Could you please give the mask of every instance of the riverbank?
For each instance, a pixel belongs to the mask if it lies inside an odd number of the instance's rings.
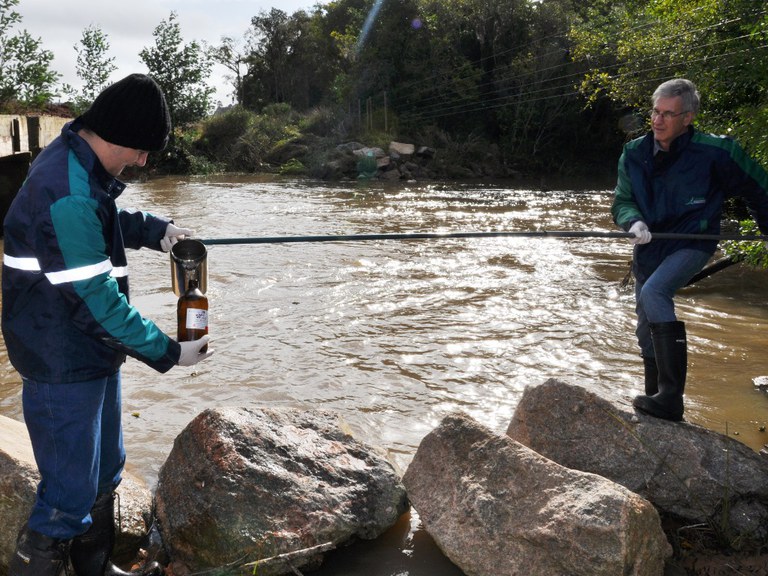
[[[599,152],[584,148],[578,161],[568,161],[560,156],[514,154],[504,148],[502,143],[472,134],[458,135],[429,125],[414,133],[403,134],[395,131],[354,130],[329,110],[320,108],[300,115],[285,104],[274,104],[257,113],[235,105],[179,133],[157,167],[165,173],[207,174],[227,172],[302,175],[323,180],[380,179],[389,181],[499,179],[535,178],[539,175],[573,177],[614,175],[621,148],[620,139],[614,144],[602,143],[602,147],[615,146],[614,159],[606,163],[604,149]],[[371,151],[377,166],[366,165],[367,156],[350,157],[354,150]]]

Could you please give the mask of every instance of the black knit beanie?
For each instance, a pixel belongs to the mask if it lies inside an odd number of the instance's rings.
[[[167,104],[161,89],[151,77],[143,74],[132,74],[109,86],[100,93],[89,108],[80,118],[86,126],[107,142],[129,148],[146,151],[159,151],[166,147],[171,126]]]

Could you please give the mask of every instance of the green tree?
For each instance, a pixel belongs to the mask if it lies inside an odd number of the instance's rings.
[[[198,42],[183,43],[180,26],[175,12],[171,12],[168,19],[161,22],[154,30],[155,46],[151,48],[144,48],[140,53],[140,57],[147,67],[150,74],[165,93],[173,126],[180,127],[200,120],[207,116],[212,106],[211,97],[215,90],[205,84],[211,73],[212,61],[209,55]]]
[[[74,114],[80,114],[89,106],[106,85],[111,73],[118,68],[114,63],[114,57],[107,57],[110,46],[107,36],[100,28],[95,25],[91,25],[84,30],[79,45],[73,45],[77,55],[77,75],[83,82],[83,88],[79,91],[68,85],[63,86],[63,91],[73,99]]]
[[[697,122],[703,129],[735,135],[764,163],[768,163],[768,73],[768,15],[763,4],[752,0],[655,0],[651,2],[638,0],[592,0],[590,7],[572,29],[574,59],[584,67],[585,73],[580,90],[591,99],[606,96],[621,106],[640,111],[647,110],[651,93],[660,82],[678,76],[688,77],[698,85],[704,102]]]
[[[336,55],[336,79],[331,83],[333,100],[354,110],[366,109],[374,123],[374,128],[386,128],[391,131],[398,124],[397,115],[400,110],[409,110],[409,103],[418,99],[423,90],[431,90],[432,83],[429,78],[434,72],[433,67],[440,67],[442,63],[429,60],[429,30],[420,25],[418,0],[395,0],[384,2],[377,0],[338,0],[328,4],[324,34],[331,39],[326,49]],[[383,114],[386,109],[387,115],[385,125]]]
[[[259,94],[259,100],[263,103],[278,103],[286,101],[287,79],[289,72],[287,63],[292,44],[296,37],[296,28],[286,12],[273,7],[269,12],[262,11],[251,19],[253,44],[251,52],[247,58],[249,70],[247,82],[252,85],[248,88],[251,93]],[[253,83],[258,83],[258,89],[254,89]],[[250,108],[254,102],[248,102]]]
[[[53,53],[43,49],[41,39],[32,37],[27,30],[16,31],[15,27],[21,22],[21,15],[13,9],[19,4],[19,0],[0,0],[0,107],[7,108],[14,100],[33,107],[40,107],[49,103],[52,97],[52,88],[60,74],[51,70],[50,65],[53,59]]]
[[[98,26],[92,25],[84,29],[81,41],[81,48],[74,47],[77,53],[77,75],[83,82],[83,97],[92,102],[106,85],[111,73],[118,68],[114,63],[114,57],[107,57],[110,47],[107,36]]]
[[[604,165],[605,152],[618,151],[622,143],[621,136],[615,129],[616,117],[603,101],[585,109],[585,100],[576,88],[581,75],[579,66],[571,61],[571,43],[568,37],[569,23],[577,16],[572,0],[543,0],[520,8],[517,21],[511,28],[525,28],[528,32],[500,38],[494,51],[496,61],[492,93],[487,101],[490,106],[497,107],[496,117],[499,127],[499,143],[508,161],[540,170],[592,173],[596,166]],[[520,35],[528,38],[520,44]]]
[[[427,47],[412,40],[407,49],[419,57],[403,59],[411,65],[405,68],[410,78],[406,83],[398,82],[392,92],[392,102],[400,110],[401,126],[412,132],[431,125],[461,140],[481,140],[499,145],[501,154],[507,164],[529,169],[576,169],[582,163],[577,154],[584,151],[584,144],[574,145],[568,151],[568,145],[584,133],[587,142],[598,142],[600,147],[616,143],[616,138],[591,138],[585,133],[600,124],[599,136],[604,136],[598,113],[583,114],[583,98],[573,87],[578,81],[578,70],[570,59],[569,23],[577,12],[571,0],[511,0],[502,4],[496,0],[421,0],[418,5],[418,13]],[[589,154],[591,163],[604,154],[591,150]]]
[[[322,9],[317,8],[311,13],[302,10],[290,15],[278,9],[261,12],[251,20],[251,27],[248,32],[249,44],[245,61],[247,72],[244,78],[244,105],[253,110],[260,110],[271,103],[286,103],[296,110],[304,111],[326,102],[331,91],[331,86],[338,71],[339,55],[332,49],[332,43],[323,24],[325,15]]]
[[[318,53],[325,63],[332,63],[332,68],[328,71],[331,75],[327,83],[326,101],[340,105],[350,104],[351,100],[358,97],[355,87],[355,78],[354,63],[357,53],[356,48],[359,32],[362,28],[367,12],[372,4],[371,0],[334,0],[326,4],[321,18],[317,13],[313,27],[316,37],[322,41],[322,47],[318,49]]]
[[[212,49],[211,54],[212,59],[226,68],[234,75],[228,79],[233,82],[235,100],[236,104],[243,104],[243,76],[242,71],[245,58],[245,54],[244,50],[240,45],[237,39],[225,36],[221,38],[221,43]]]

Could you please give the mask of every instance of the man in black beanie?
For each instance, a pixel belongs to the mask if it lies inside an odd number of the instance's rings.
[[[115,200],[126,186],[117,178],[127,166],[145,166],[148,153],[165,148],[171,127],[166,101],[158,85],[147,75],[133,74],[106,88],[83,115],[65,126],[60,134],[35,160],[4,221],[4,254],[2,280],[2,330],[10,360],[22,377],[23,412],[41,478],[34,507],[19,534],[16,551],[10,561],[9,576],[55,576],[70,561],[78,576],[128,575],[109,561],[115,537],[114,500],[125,462],[121,420],[120,366],[129,355],[164,373],[175,365],[190,366],[210,356],[213,351],[200,352],[209,339],[177,343],[129,303],[126,247],[168,251],[174,243],[192,232],[174,225],[171,220],[146,213],[118,209]],[[162,568],[155,563],[134,574],[162,575]]]
[[[83,124],[107,142],[129,148],[145,151],[160,151],[166,147],[171,127],[171,122],[166,102],[161,90],[151,77],[139,74],[133,74],[106,88],[95,100],[91,106],[81,117]]]

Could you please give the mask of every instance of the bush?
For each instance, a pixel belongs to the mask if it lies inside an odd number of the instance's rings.
[[[284,175],[303,175],[307,174],[307,169],[302,162],[295,158],[291,159],[279,168],[279,174]]]
[[[238,140],[246,134],[254,122],[255,115],[241,106],[236,106],[222,114],[216,114],[203,122],[199,138],[195,144],[198,150],[210,159],[228,164],[228,160],[232,155]]]
[[[309,111],[299,120],[298,125],[303,132],[323,137],[329,136],[333,134],[338,134],[343,130],[342,126],[346,117],[343,115],[340,117],[327,107],[318,107]]]
[[[265,108],[262,114],[253,116],[252,121],[248,129],[237,138],[232,147],[228,162],[233,169],[252,172],[257,171],[271,171],[265,160],[273,150],[300,136],[300,132],[294,123],[297,119],[292,109],[286,104],[275,104]]]
[[[747,241],[727,241],[723,243],[723,250],[726,255],[757,269],[764,269],[768,268],[768,250],[763,242]],[[742,220],[739,224],[739,233],[743,235],[759,235],[760,231],[753,219]]]

